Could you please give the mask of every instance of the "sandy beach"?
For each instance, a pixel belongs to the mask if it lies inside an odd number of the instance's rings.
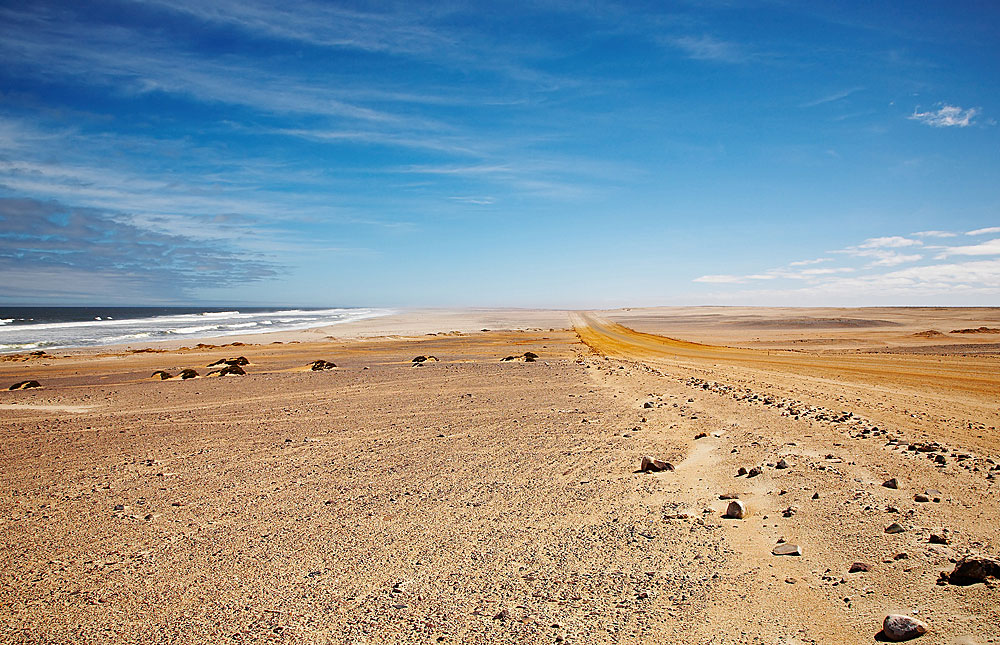
[[[956,586],[940,578],[967,555],[1000,556],[997,479],[1000,475],[1000,308],[785,309],[692,307],[579,312],[527,310],[416,310],[302,332],[140,345],[3,357],[0,363],[0,523],[0,641],[25,643],[274,642],[305,643],[871,643],[879,639],[886,614],[907,614],[928,624],[918,643],[1000,643],[996,580]],[[207,377],[213,362],[245,356],[244,375]],[[663,472],[638,472],[645,455],[670,463]],[[735,498],[746,506],[741,520],[724,516]],[[36,379],[41,387],[7,392],[8,385]],[[312,370],[316,360],[333,361],[335,369]],[[200,377],[180,380],[182,369],[195,369]],[[784,545],[801,555],[774,555]]]

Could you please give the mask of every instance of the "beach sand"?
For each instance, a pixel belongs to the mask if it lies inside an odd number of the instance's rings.
[[[0,385],[36,378],[42,388],[0,392],[0,564],[0,634],[4,642],[250,642],[331,643],[460,642],[873,643],[887,613],[915,615],[930,625],[926,643],[998,643],[1000,612],[995,586],[936,584],[966,553],[1000,554],[997,514],[1000,453],[1000,333],[951,334],[953,329],[1000,328],[1000,309],[839,309],[659,308],[584,313],[519,310],[414,311],[317,330],[201,341],[204,347],[159,344],[3,358]],[[153,370],[209,372],[209,362],[246,356],[246,376],[157,380]],[[665,459],[674,471],[637,473],[643,454]],[[743,520],[724,518],[729,496],[739,496],[749,511]],[[801,547],[802,556],[772,555],[780,540]],[[317,359],[335,362],[337,369],[311,371]],[[534,363],[502,358],[537,353]],[[414,356],[436,357],[414,368]],[[856,561],[869,570],[847,573]],[[885,533],[894,521],[906,531]]]

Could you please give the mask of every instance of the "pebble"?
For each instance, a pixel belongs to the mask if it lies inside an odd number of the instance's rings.
[[[772,550],[772,554],[778,556],[786,555],[797,556],[802,556],[802,549],[797,545],[787,543],[778,545]]]
[[[884,619],[883,626],[883,635],[888,639],[892,641],[900,641],[909,640],[920,636],[927,632],[928,628],[927,624],[915,618],[909,616],[896,614],[890,614]]]
[[[730,502],[726,512],[725,517],[733,519],[744,519],[746,515],[746,507],[744,503],[738,499]]]
[[[916,494],[914,497],[914,501],[920,503],[930,502],[930,498],[926,495],[922,494]]]
[[[894,489],[898,489],[898,482],[896,478],[891,478],[883,483],[882,486],[887,488]]]
[[[783,458],[778,461],[776,465],[776,469],[786,469],[791,467],[791,464],[788,462]]]

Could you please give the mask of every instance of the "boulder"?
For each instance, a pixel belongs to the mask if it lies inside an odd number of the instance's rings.
[[[37,388],[41,387],[40,383],[36,380],[27,380],[12,384],[8,389],[9,391],[18,390]]]
[[[772,551],[772,554],[778,556],[802,556],[802,549],[797,545],[789,544],[778,544]]]
[[[965,586],[978,583],[983,583],[1000,578],[1000,560],[982,555],[967,555],[958,561],[953,571],[949,574],[941,573],[941,581],[954,585]]]
[[[735,519],[744,519],[747,514],[747,510],[745,504],[741,501],[737,499],[730,502],[727,508],[725,515],[726,518]]]
[[[927,632],[928,628],[927,624],[915,618],[909,616],[896,614],[889,614],[884,620],[882,633],[885,638],[895,642],[909,640],[920,636]]]
[[[645,472],[674,471],[674,466],[668,462],[648,456],[643,456],[641,460],[640,471]]]

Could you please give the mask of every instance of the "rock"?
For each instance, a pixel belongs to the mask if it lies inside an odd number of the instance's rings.
[[[236,375],[246,375],[246,371],[240,366],[235,364],[228,364],[217,372],[219,376]]]
[[[739,499],[739,495],[734,493],[728,493],[724,494],[720,494],[719,497],[720,500],[728,500]]]
[[[788,518],[792,517],[799,509],[795,506],[788,506],[782,513],[783,517]]]
[[[884,637],[892,641],[903,641],[912,639],[920,636],[927,632],[928,628],[927,624],[915,618],[909,616],[896,614],[890,614],[884,619],[882,632]]]
[[[782,457],[777,463],[775,467],[777,469],[787,469],[791,467],[791,464],[788,462],[783,458]]]
[[[849,569],[849,573],[867,572],[870,571],[870,567],[866,563],[858,562],[854,562]]]
[[[751,478],[762,474],[763,470],[759,467],[752,467],[748,472],[746,477]]]
[[[413,363],[422,363],[428,360],[427,356],[420,355],[415,357],[410,361]]]
[[[11,385],[8,389],[9,391],[18,390],[37,388],[41,387],[40,383],[36,380],[25,380],[27,381],[18,382]]]
[[[914,497],[914,501],[920,503],[930,502],[930,498],[926,495],[922,494],[916,494]]]
[[[643,456],[641,460],[640,469],[643,472],[651,472],[672,471],[674,470],[674,466],[668,462],[648,456]]]
[[[337,366],[335,363],[321,359],[311,362],[311,371],[320,371],[332,369],[336,368]]]
[[[163,370],[158,370],[152,373],[151,378],[157,378],[157,377],[161,380],[166,380],[171,378],[171,375],[167,372]]]
[[[507,609],[503,609],[495,615],[494,614],[493,620],[506,620],[510,618],[510,614]]]
[[[746,468],[742,467],[740,467],[737,472],[737,476],[740,476],[747,475],[748,472]]]
[[[1000,579],[1000,560],[982,555],[968,555],[959,560],[951,574],[942,573],[941,577],[943,581],[953,585],[965,586],[978,583],[984,583],[991,579]]]
[[[651,402],[646,402],[642,405],[644,409],[650,409],[654,407],[654,404]],[[508,359],[503,359],[506,360]]]
[[[527,351],[523,355],[525,362],[535,362],[539,356],[533,352]]]
[[[702,439],[700,438],[705,438],[708,436],[706,432],[700,432],[695,436],[695,440]]]
[[[812,497],[811,499],[815,500],[820,499],[820,496],[818,492],[815,492]]]
[[[798,545],[788,544],[786,543],[777,545],[772,551],[772,555],[781,556],[787,555],[792,556],[802,556],[802,550]]]
[[[887,488],[894,489],[898,489],[898,482],[896,478],[892,478],[882,483],[882,486]]]
[[[183,380],[194,378],[198,376],[198,372],[196,370],[188,368],[190,369],[185,369],[180,372],[178,376]]]
[[[950,545],[950,540],[947,529],[945,529],[939,534],[931,534],[928,541],[931,544],[946,545]]]
[[[745,504],[741,501],[737,499],[730,502],[725,513],[725,517],[732,519],[743,519],[746,517],[747,511]]]
[[[885,533],[890,534],[896,534],[900,533],[905,532],[906,529],[898,523],[894,522],[885,528]]]

